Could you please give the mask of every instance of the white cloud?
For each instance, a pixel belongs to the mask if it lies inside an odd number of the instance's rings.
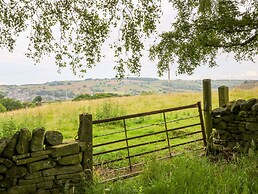
[[[246,72],[241,74],[240,77],[252,79],[258,79],[258,73],[255,71],[246,71]]]

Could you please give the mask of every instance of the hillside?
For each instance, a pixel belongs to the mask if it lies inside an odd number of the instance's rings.
[[[161,80],[153,78],[128,78],[123,80],[119,81],[115,79],[89,79],[78,81],[58,81],[48,82],[43,84],[39,84],[15,85],[0,85],[0,92],[6,96],[23,101],[31,101],[38,95],[42,96],[44,101],[51,101],[64,100],[71,99],[80,94],[87,93],[91,94],[96,93],[105,92],[121,94],[134,95],[145,93],[163,93],[176,92],[197,91],[201,91],[202,87],[202,80],[185,81],[187,80],[171,80],[170,84],[167,80]],[[212,83],[212,88],[214,89],[222,85],[226,85],[231,88],[237,86],[239,87],[247,81],[241,80],[213,80]]]
[[[247,81],[244,81],[244,83],[240,85],[236,86],[236,88],[241,89],[253,89],[258,88],[258,81],[256,80],[252,81],[251,80]]]

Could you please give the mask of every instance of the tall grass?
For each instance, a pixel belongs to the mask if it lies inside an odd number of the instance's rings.
[[[92,189],[94,193],[151,193],[199,193],[258,193],[258,168],[257,163],[258,157],[255,155],[229,163],[222,161],[215,163],[211,163],[208,159],[195,157],[184,156],[176,157],[166,162],[152,162],[147,165],[143,174],[134,179],[123,181],[119,181],[114,184],[98,185]],[[44,127],[48,130],[58,130],[62,132],[66,140],[76,136],[79,123],[78,118],[79,114],[86,113],[92,114],[94,120],[99,118],[117,116],[142,112],[191,104],[202,101],[202,93],[174,93],[163,95],[151,95],[124,97],[118,98],[93,100],[89,101],[70,102],[72,101],[48,104],[38,107],[4,113],[0,113],[0,136],[10,136],[17,130],[24,128],[32,129],[40,127]],[[230,90],[230,100],[240,99],[257,98],[258,89],[254,90]],[[192,113],[187,110],[188,112],[177,113],[170,117],[177,118],[184,116],[188,116]],[[213,91],[213,107],[217,107],[218,103],[217,92]],[[134,121],[136,124],[151,121],[149,117],[144,120],[139,119]]]
[[[0,113],[0,129],[3,130],[8,129],[3,126],[9,120],[15,123],[13,131],[23,128],[33,129],[40,127],[44,127],[48,130],[60,130],[66,139],[72,138],[76,135],[79,123],[78,119],[80,114],[85,113],[89,113],[93,115],[93,119],[100,119],[98,118],[117,116],[142,112],[188,104],[200,101],[200,94],[196,93],[178,94],[164,95],[137,96],[106,99],[102,99],[87,101],[72,102],[72,101],[61,102],[57,103],[45,104],[40,107],[31,108],[9,112],[4,113]]]
[[[3,113],[0,113],[0,131],[8,131],[6,130],[14,131],[23,128],[27,128],[31,130],[40,127],[44,127],[48,130],[59,130],[64,134],[64,138],[68,139],[70,138],[74,138],[77,132],[79,122],[78,120],[79,114],[85,113],[89,113],[93,115],[93,119],[102,118],[106,116],[118,116],[126,114],[130,114],[155,110],[159,109],[168,108],[191,104],[202,101],[202,93],[194,93],[186,92],[184,93],[177,93],[158,95],[148,95],[123,97],[108,99],[102,99],[87,101],[74,102],[70,101],[47,104],[45,104],[40,107],[31,108],[20,110]],[[250,90],[240,90],[234,89],[230,91],[230,99],[233,100],[241,98],[246,99],[253,97],[258,98],[258,89]],[[213,91],[213,107],[217,107],[218,105],[217,91]],[[174,115],[179,117],[182,115]]]
[[[140,193],[153,194],[165,194],[169,193],[174,194],[218,194],[227,194],[231,193],[238,194],[242,193],[245,194],[258,193],[258,154],[250,156],[246,156],[230,162],[227,162],[222,160],[216,163],[209,161],[209,159],[205,157],[199,157],[186,155],[173,158],[170,160],[162,162],[153,161],[145,167],[144,173],[132,179],[119,181],[118,182],[101,185],[96,185],[93,189],[93,193],[109,193],[115,194],[119,193],[128,194]]]

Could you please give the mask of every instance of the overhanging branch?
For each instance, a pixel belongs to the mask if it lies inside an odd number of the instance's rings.
[[[212,44],[206,43],[205,46],[210,47],[225,48],[227,48],[239,46],[245,46],[253,41],[258,38],[258,33],[256,30],[255,34],[243,42],[237,42],[226,44]]]

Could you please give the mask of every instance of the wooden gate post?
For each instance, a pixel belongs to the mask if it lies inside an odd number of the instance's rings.
[[[211,80],[209,79],[204,79],[203,82],[203,96],[204,110],[205,128],[206,132],[207,148],[207,154],[210,154],[212,151],[213,144],[212,137],[212,99],[211,84]]]
[[[229,101],[229,88],[226,86],[220,86],[218,89],[219,105],[220,106],[227,104]]]
[[[86,181],[90,183],[91,182],[93,181],[93,154],[92,127],[92,115],[90,114],[82,114],[79,116],[80,122],[80,123],[78,131],[78,140],[83,143],[85,144],[85,150],[83,151],[82,164],[84,171],[86,175]]]

